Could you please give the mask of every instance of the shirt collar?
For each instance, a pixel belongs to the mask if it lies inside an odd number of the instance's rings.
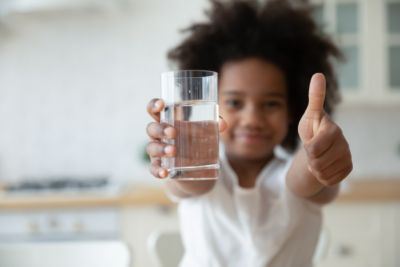
[[[257,178],[255,186],[257,187],[268,175],[271,169],[273,169],[276,164],[282,163],[286,162],[292,158],[292,155],[285,149],[279,145],[274,148],[273,152],[274,156],[272,160],[265,165],[259,174]],[[233,182],[238,187],[238,178],[236,174],[230,165],[225,152],[225,146],[220,142],[220,160],[222,167],[229,177],[229,180]]]

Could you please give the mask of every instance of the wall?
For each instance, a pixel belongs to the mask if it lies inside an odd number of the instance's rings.
[[[396,105],[366,106],[340,107],[335,117],[336,120],[342,128],[345,135],[348,139],[352,153],[354,166],[353,176],[360,178],[364,177],[371,178],[383,178],[391,177],[400,178],[400,104]]]
[[[147,140],[145,128],[150,119],[145,110],[147,102],[153,97],[159,97],[159,76],[161,72],[169,69],[165,57],[166,51],[177,43],[181,37],[177,30],[204,17],[202,10],[207,4],[206,0],[176,1],[153,0],[149,1],[124,1],[109,10],[97,9],[70,9],[13,13],[2,18],[0,25],[0,180],[14,180],[26,177],[38,177],[56,175],[110,175],[116,179],[130,180],[153,181],[148,173],[146,165],[143,161],[143,150]],[[400,163],[395,147],[400,141],[400,124],[394,122],[399,121],[400,107],[385,109],[370,109],[366,107],[355,108],[338,111],[337,117],[349,139],[353,151],[355,164],[354,176],[400,175]]]
[[[18,179],[22,177],[61,175],[110,175],[124,179],[149,179],[147,168],[142,160],[143,149],[146,141],[145,128],[150,119],[145,109],[147,103],[151,98],[160,96],[160,73],[168,69],[165,58],[166,51],[175,45],[180,38],[177,29],[202,16],[203,1],[172,1],[127,1],[125,6],[109,10],[80,10],[76,9],[10,14],[2,19],[0,36],[0,179]]]

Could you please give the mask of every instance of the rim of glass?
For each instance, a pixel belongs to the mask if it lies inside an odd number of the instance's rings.
[[[162,73],[161,76],[166,77],[185,78],[202,78],[213,77],[213,76],[217,77],[218,75],[218,73],[214,71],[206,70],[177,70],[173,71],[167,71]]]

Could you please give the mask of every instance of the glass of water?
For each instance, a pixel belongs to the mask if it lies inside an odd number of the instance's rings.
[[[175,140],[162,140],[168,144],[172,144],[176,146],[176,156],[172,158],[162,158],[162,167],[168,170],[168,177],[172,179],[187,180],[208,180],[218,178],[219,166],[218,158],[219,150],[218,111],[218,84],[217,73],[212,71],[198,70],[181,70],[163,73],[161,76],[162,98],[165,102],[165,108],[161,113],[161,122],[171,125],[176,129],[177,135]]]

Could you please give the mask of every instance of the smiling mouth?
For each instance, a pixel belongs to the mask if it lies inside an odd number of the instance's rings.
[[[256,134],[239,134],[235,135],[235,138],[240,141],[246,143],[250,144],[255,143],[259,143],[264,142],[269,139],[268,138],[266,135]]]

